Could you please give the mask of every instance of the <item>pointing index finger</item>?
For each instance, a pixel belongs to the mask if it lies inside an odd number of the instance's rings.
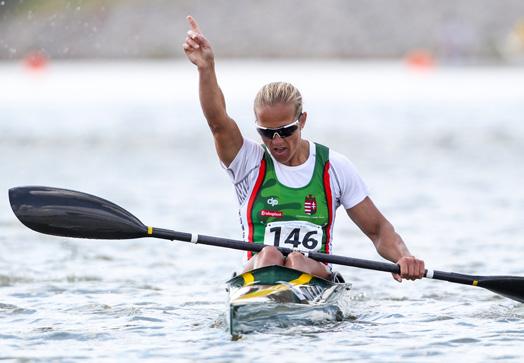
[[[192,30],[199,33],[202,33],[199,27],[197,22],[196,21],[192,16],[189,15],[186,17],[190,25]]]

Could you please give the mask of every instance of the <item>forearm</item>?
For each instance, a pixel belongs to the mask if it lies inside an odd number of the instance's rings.
[[[396,263],[401,257],[411,256],[411,254],[401,237],[394,229],[394,228],[389,222],[385,222],[383,226],[380,227],[379,231],[376,236],[372,239],[378,253],[384,258],[392,262]]]
[[[197,69],[199,72],[199,94],[201,106],[205,117],[212,132],[215,133],[225,126],[229,119],[227,115],[224,95],[219,87],[213,63],[208,66]]]
[[[410,252],[400,236],[395,230],[393,226],[379,211],[374,205],[370,198],[366,197],[362,202],[352,208],[346,210],[349,216],[373,242],[378,253],[384,258],[399,265],[401,273],[392,275],[398,282],[402,281],[402,278],[413,279],[423,278],[425,271],[424,262],[412,256]]]

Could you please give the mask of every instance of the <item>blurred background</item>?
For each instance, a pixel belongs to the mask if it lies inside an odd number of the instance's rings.
[[[354,0],[330,0],[321,2],[308,0],[270,1],[184,0],[116,0],[112,1],[92,0],[1,0],[0,5],[0,58],[8,60],[23,59],[34,54],[53,59],[121,59],[138,58],[169,59],[183,56],[180,45],[186,27],[185,16],[190,13],[202,21],[206,33],[213,43],[219,57],[264,58],[270,57],[367,59],[395,59],[407,57],[414,61],[430,61],[429,58],[445,63],[521,63],[524,57],[524,4],[518,0],[442,0],[437,2],[429,0],[370,0],[365,2]]]
[[[234,188],[216,158],[213,141],[199,106],[197,70],[183,56],[182,45],[187,32],[186,15],[194,15],[214,47],[219,81],[227,100],[228,110],[246,136],[257,140],[252,109],[253,96],[264,83],[283,79],[300,88],[309,120],[303,136],[327,145],[352,159],[371,191],[372,198],[407,242],[412,253],[424,259],[430,268],[467,273],[523,275],[522,252],[524,237],[524,0],[270,0],[266,1],[188,0],[0,0],[0,197],[0,310],[2,348],[0,358],[110,361],[156,359],[247,361],[255,354],[266,362],[277,354],[285,361],[304,360],[347,360],[348,355],[373,361],[450,361],[460,359],[522,361],[522,308],[485,291],[427,280],[397,284],[389,275],[345,267],[339,268],[354,285],[354,311],[357,321],[344,322],[325,333],[318,327],[301,336],[303,351],[289,350],[288,340],[278,335],[256,335],[256,345],[249,338],[231,343],[220,320],[224,297],[222,283],[241,265],[242,253],[223,249],[152,240],[112,241],[87,241],[39,235],[21,225],[10,210],[6,189],[20,185],[50,185],[89,192],[119,203],[149,225],[224,237],[241,238]],[[335,228],[334,254],[381,260],[370,242],[340,209]]]

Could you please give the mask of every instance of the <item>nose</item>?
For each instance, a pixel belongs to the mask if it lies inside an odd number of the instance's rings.
[[[275,132],[271,140],[272,144],[280,145],[280,144],[284,143],[284,139],[277,133]]]

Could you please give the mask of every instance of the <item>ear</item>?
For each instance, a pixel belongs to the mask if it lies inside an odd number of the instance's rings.
[[[305,126],[307,118],[307,112],[302,112],[301,116],[299,117],[301,129],[303,129]]]

